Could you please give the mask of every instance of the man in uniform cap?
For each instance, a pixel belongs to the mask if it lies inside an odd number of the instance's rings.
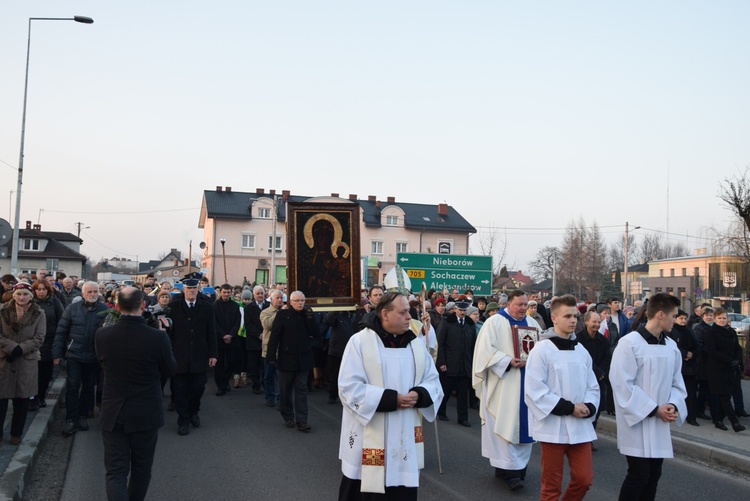
[[[472,370],[472,361],[475,343],[476,333],[475,323],[466,313],[469,302],[457,302],[455,312],[450,314],[440,325],[437,334],[438,351],[436,365],[440,374],[440,382],[445,396],[437,414],[439,419],[443,421],[448,421],[446,410],[447,403],[453,390],[456,390],[458,418],[458,423],[463,426],[470,427],[468,419],[469,392]]]
[[[170,305],[170,312],[168,316],[172,319],[173,327],[169,333],[173,351],[177,364],[176,373],[173,377],[175,396],[175,409],[178,414],[178,434],[183,435],[189,434],[189,424],[196,428],[201,424],[199,416],[200,402],[207,380],[207,368],[215,366],[217,359],[217,340],[215,336],[213,308],[207,301],[198,301],[198,280],[194,278],[183,279],[183,297],[175,299]]]

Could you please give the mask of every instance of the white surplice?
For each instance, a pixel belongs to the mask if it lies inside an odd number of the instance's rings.
[[[349,340],[342,359],[339,377],[339,395],[343,405],[343,411],[339,455],[342,462],[342,472],[348,478],[357,480],[361,478],[364,430],[373,418],[385,389],[391,389],[405,395],[415,385],[415,381],[430,394],[434,405],[418,410],[429,421],[433,421],[443,397],[443,392],[434,363],[423,342],[411,343],[407,348],[386,348],[375,332],[369,329],[364,329]],[[418,411],[412,408],[385,412],[385,486],[396,486],[419,487],[419,467],[414,434],[414,413]],[[373,336],[377,338],[378,353],[373,354],[380,357],[385,387],[371,385],[366,376],[364,358],[372,355],[363,353],[362,336]],[[423,373],[420,378],[415,377],[415,355],[424,358]]]
[[[623,455],[646,458],[673,458],[673,451],[670,430],[670,424],[655,416],[647,417],[658,405],[674,404],[678,411],[677,425],[681,426],[687,415],[685,400],[686,391],[681,373],[682,358],[679,349],[673,340],[665,336],[665,345],[649,345],[639,332],[635,331],[620,339],[613,353],[609,375],[612,388],[616,412],[618,448]]]
[[[550,413],[562,398],[573,403],[592,403],[595,407],[599,405],[600,388],[593,370],[591,357],[586,349],[580,344],[575,345],[574,350],[559,350],[549,338],[537,343],[530,353],[527,361],[525,377],[525,401],[529,409],[529,422],[530,434],[536,441],[561,444],[577,444],[596,440],[596,434],[592,424],[595,414],[589,418],[578,418],[571,415],[561,416]]]

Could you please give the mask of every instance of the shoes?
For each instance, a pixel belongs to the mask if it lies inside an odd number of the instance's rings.
[[[732,423],[732,429],[736,432],[740,432],[746,430],[746,427],[739,423],[739,421],[736,421],[738,422]]]
[[[17,437],[11,436],[11,438],[9,442],[10,445],[18,445],[20,444],[22,440],[21,437]]]
[[[687,423],[693,426],[697,426],[696,427],[700,426],[696,419],[690,419],[692,420],[687,420]]]
[[[266,406],[272,408],[276,406],[276,404],[274,400],[266,400]]]
[[[749,414],[743,410],[744,411],[736,412],[735,413],[738,418],[739,417],[750,417],[750,414]]]
[[[45,399],[36,399],[38,402],[38,406],[41,408],[47,407],[47,403],[46,403]]]
[[[285,426],[288,428],[293,428],[296,426],[293,420],[286,420],[285,422]]]
[[[263,393],[263,390],[259,387],[255,388],[253,388],[253,393],[255,394],[259,394]]]
[[[470,422],[466,421],[458,421],[458,424],[463,426],[466,427],[470,427],[472,426]]]
[[[233,384],[234,388],[239,388],[240,386],[240,377],[238,374],[234,374],[233,379]]]
[[[226,391],[225,389],[221,389],[216,392],[216,396],[222,396],[226,395]]]
[[[178,426],[178,434],[182,436],[190,434],[189,433],[189,429],[188,424],[182,424]]]
[[[196,415],[191,416],[190,420],[190,424],[195,428],[199,428],[201,425],[201,423],[199,415],[196,414]]]
[[[442,421],[449,421],[449,419],[446,415],[442,415],[438,414],[438,419]]]
[[[707,420],[711,420],[711,419],[707,414],[706,416],[705,412],[696,415],[697,418]]]
[[[297,426],[297,430],[301,432],[309,432],[311,431],[311,427],[308,423],[304,422],[300,422],[295,426]]]
[[[39,410],[39,404],[37,400],[35,399],[31,399],[29,403],[29,406],[28,411],[30,412],[34,412]]]
[[[175,410],[175,405],[173,401],[170,401],[167,407],[167,410],[170,411],[170,412]]]
[[[724,425],[723,421],[715,421],[714,424],[716,428],[717,428],[725,431],[729,429]]]
[[[67,420],[65,426],[62,431],[63,436],[70,436],[77,432],[78,429],[74,420]]]
[[[243,385],[247,385],[247,374],[246,372],[242,372],[240,376],[240,383]]]
[[[89,426],[87,420],[87,418],[81,417],[78,422],[78,429],[82,431],[87,431],[89,430]]]
[[[515,477],[513,478],[506,479],[506,482],[511,491],[516,491],[524,487],[524,483],[523,482],[520,478]]]

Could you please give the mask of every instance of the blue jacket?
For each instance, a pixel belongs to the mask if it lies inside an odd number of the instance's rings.
[[[67,357],[85,363],[98,363],[95,351],[95,333],[102,323],[105,316],[102,312],[109,309],[103,302],[99,301],[93,306],[89,308],[83,300],[69,305],[65,310],[58,324],[52,351],[53,359],[63,358],[65,345],[67,348]]]

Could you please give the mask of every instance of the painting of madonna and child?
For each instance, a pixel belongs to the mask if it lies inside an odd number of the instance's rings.
[[[359,231],[360,209],[359,204],[333,203],[290,203],[287,206],[288,290],[300,290],[305,294],[307,305],[316,309],[324,307],[329,308],[354,307],[360,303],[361,266],[359,242]]]

